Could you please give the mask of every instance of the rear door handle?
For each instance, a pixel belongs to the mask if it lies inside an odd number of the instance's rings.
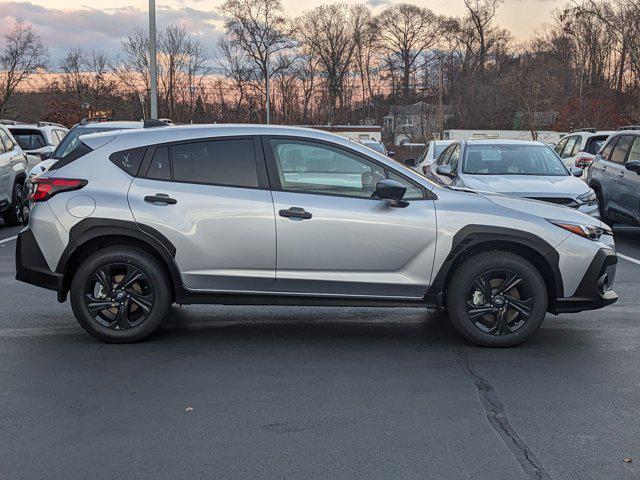
[[[309,212],[306,212],[303,208],[297,207],[291,207],[286,210],[280,210],[279,215],[286,218],[298,219],[302,220],[303,219],[311,219],[313,215]]]
[[[177,203],[176,199],[170,197],[166,194],[161,193],[157,193],[156,195],[145,196],[144,199],[145,202],[155,204],[170,204],[172,205]]]

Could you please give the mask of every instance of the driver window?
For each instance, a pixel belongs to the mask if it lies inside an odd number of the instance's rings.
[[[460,154],[460,149],[459,145],[456,145],[449,159],[448,164],[450,165],[452,173],[456,173]]]
[[[578,140],[578,139],[579,138],[574,136],[569,138],[561,156],[561,158],[567,158],[571,156],[572,155],[572,151],[574,147]]]
[[[280,182],[283,190],[310,193],[361,197],[370,198],[375,191],[377,183],[385,177],[384,169],[376,164],[343,150],[318,143],[283,139],[272,139],[271,143],[277,166]]]
[[[451,155],[452,151],[455,147],[454,144],[443,151],[437,161],[437,166],[446,165],[448,162],[449,156]]]
[[[0,130],[0,137],[1,141],[4,145],[4,151],[8,152],[13,150],[14,146],[13,142],[7,134],[2,130]]]

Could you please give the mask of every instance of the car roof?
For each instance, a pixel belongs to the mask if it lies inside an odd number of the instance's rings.
[[[469,139],[463,141],[476,145],[524,145],[547,146],[546,144],[540,141],[528,140],[502,139]]]
[[[103,128],[111,130],[116,129],[127,129],[142,128],[144,122],[138,121],[108,121],[106,122],[90,122],[83,124],[78,124],[73,127],[76,128],[87,128],[98,129]]]

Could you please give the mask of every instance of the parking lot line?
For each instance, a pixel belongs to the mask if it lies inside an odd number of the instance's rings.
[[[618,252],[617,251],[617,256],[622,258],[633,263],[640,265],[640,260],[636,259],[632,257],[627,256]]]
[[[2,244],[7,243],[16,239],[17,237],[17,235],[14,235],[14,236],[4,239],[0,240],[0,244]]]

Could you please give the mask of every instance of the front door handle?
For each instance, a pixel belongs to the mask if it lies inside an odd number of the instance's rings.
[[[297,207],[291,207],[286,210],[280,210],[279,215],[286,218],[298,219],[302,220],[303,219],[311,219],[313,215],[309,212],[306,212],[303,208]]]
[[[177,203],[176,199],[170,197],[166,194],[161,193],[157,193],[156,195],[145,196],[144,199],[145,202],[155,204],[170,204],[172,205]]]

